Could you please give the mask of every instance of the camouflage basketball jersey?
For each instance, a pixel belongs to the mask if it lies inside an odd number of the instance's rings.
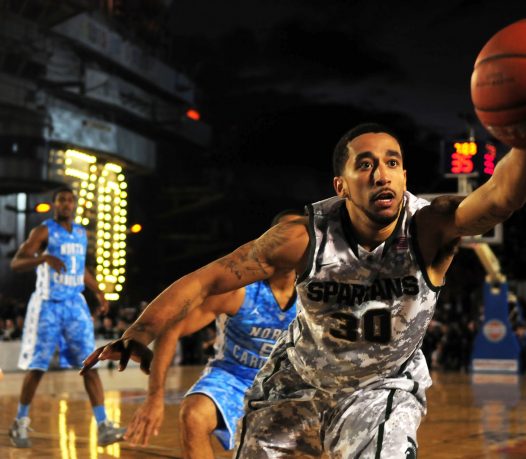
[[[416,241],[416,228],[412,223],[415,212],[429,203],[406,192],[400,217],[392,235],[370,253],[356,243],[344,199],[334,197],[309,206],[311,242],[309,264],[305,273],[298,281],[298,315],[290,327],[288,356],[295,369],[305,382],[329,391],[340,390],[353,391],[360,387],[381,384],[385,378],[391,378],[401,373],[405,365],[420,347],[428,324],[432,317],[439,289],[433,286],[427,276]],[[430,379],[426,367],[423,378]]]

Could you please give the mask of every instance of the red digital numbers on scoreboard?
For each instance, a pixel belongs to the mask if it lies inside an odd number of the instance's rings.
[[[483,170],[484,174],[492,175],[494,172],[497,153],[496,148],[493,144],[486,143],[485,146],[486,151],[484,155]]]
[[[468,174],[473,172],[474,166],[472,157],[477,154],[477,144],[472,141],[467,142],[455,142],[453,146],[454,146],[455,150],[451,155],[450,172],[454,174]]]
[[[500,157],[498,147],[490,142],[461,141],[447,142],[445,158],[445,172],[458,175],[477,173],[486,179],[493,174],[497,163]]]

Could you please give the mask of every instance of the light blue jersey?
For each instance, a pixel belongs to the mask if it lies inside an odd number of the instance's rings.
[[[234,448],[235,433],[237,422],[243,415],[243,398],[246,391],[251,385],[259,369],[266,361],[277,339],[286,332],[289,324],[296,315],[296,298],[291,299],[290,306],[285,310],[281,310],[267,281],[261,281],[245,286],[245,299],[239,310],[234,316],[222,315],[216,320],[218,334],[215,347],[216,357],[208,363],[201,377],[189,390],[186,395],[201,394],[205,395],[213,401],[222,417],[219,427],[213,432],[226,450]]]
[[[59,273],[46,263],[40,264],[37,269],[36,293],[44,300],[63,300],[72,297],[76,295],[84,290],[84,273],[86,257],[87,243],[87,237],[85,229],[81,226],[73,223],[71,233],[53,219],[47,219],[42,224],[48,227],[48,244],[45,252],[62,260],[66,266],[66,270]]]
[[[245,287],[245,299],[238,312],[233,316],[223,314],[216,320],[217,336],[215,347],[215,358],[210,362],[210,366],[218,366],[246,379],[253,379],[260,368],[264,365],[278,338],[286,332],[289,324],[296,315],[296,302],[294,301],[287,310],[281,310],[267,281],[259,281]]]
[[[84,278],[87,243],[86,230],[81,226],[73,223],[71,233],[54,220],[48,219],[41,224],[48,226],[48,243],[45,252],[62,260],[66,267],[65,271],[59,273],[46,263],[40,264],[37,268],[37,278],[35,291],[30,299],[24,323],[21,351],[18,364],[21,369],[30,369],[47,370],[56,348],[59,348],[60,365],[64,367],[80,367],[83,361],[95,348],[93,324],[88,306],[81,292],[84,290]]]

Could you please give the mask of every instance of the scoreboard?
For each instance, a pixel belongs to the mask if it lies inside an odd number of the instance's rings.
[[[442,169],[444,173],[458,175],[478,173],[480,175],[487,178],[493,174],[496,165],[498,161],[505,153],[498,151],[496,144],[488,141],[483,142],[468,140],[458,140],[456,141],[444,142],[442,154],[443,158],[443,164]]]

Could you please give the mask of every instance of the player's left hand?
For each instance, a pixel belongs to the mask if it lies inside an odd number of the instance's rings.
[[[142,406],[135,412],[126,432],[124,439],[128,441],[133,445],[146,446],[152,434],[156,437],[163,422],[164,414],[164,396],[148,396]]]
[[[97,297],[99,304],[99,313],[103,315],[107,314],[109,310],[109,303],[104,296],[105,295],[101,292]]]

